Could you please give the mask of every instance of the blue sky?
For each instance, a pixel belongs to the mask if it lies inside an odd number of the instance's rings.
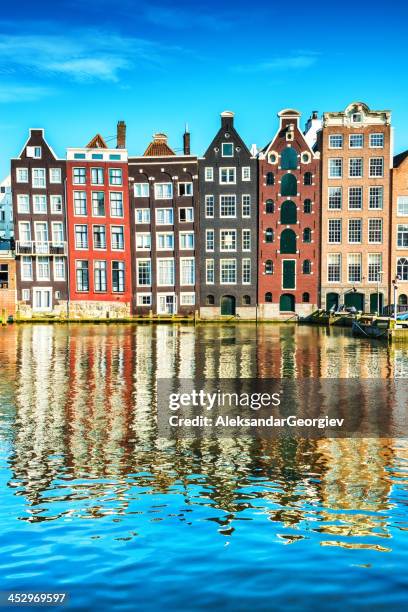
[[[28,127],[44,127],[50,143],[61,157],[68,146],[84,146],[97,131],[107,138],[114,136],[117,119],[124,119],[128,126],[128,149],[131,154],[142,154],[154,131],[166,131],[173,147],[180,148],[184,124],[188,122],[192,135],[192,151],[202,155],[219,126],[219,113],[226,109],[235,111],[237,127],[247,143],[263,146],[275,132],[277,123],[276,113],[282,108],[293,107],[302,111],[304,121],[312,110],[341,110],[352,100],[363,100],[372,108],[392,110],[395,129],[395,153],[408,148],[408,94],[407,39],[408,5],[396,7],[372,0],[367,8],[364,3],[344,5],[319,1],[278,3],[273,0],[255,2],[212,0],[191,2],[160,0],[75,0],[43,1],[21,0],[16,4],[9,2],[2,7],[0,25],[0,177],[7,173],[10,157],[17,155],[26,138]]]

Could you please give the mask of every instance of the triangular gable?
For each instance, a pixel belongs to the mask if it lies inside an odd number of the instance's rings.
[[[105,141],[101,135],[100,134],[96,134],[92,140],[86,145],[86,148],[91,149],[108,149],[108,147]]]
[[[230,126],[228,130],[230,134],[230,140],[234,141],[235,144],[239,146],[251,157],[252,157],[251,151],[249,149],[236,130],[234,126]],[[225,127],[221,126],[207,149],[204,154],[204,158],[213,151],[215,144],[220,140],[225,141],[224,135],[225,131]]]
[[[163,133],[159,133],[153,135],[153,140],[148,146],[143,155],[145,157],[175,156],[176,154],[170,147],[167,143],[167,135]]]

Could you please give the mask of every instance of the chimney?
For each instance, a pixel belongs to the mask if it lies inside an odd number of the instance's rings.
[[[183,149],[184,155],[190,155],[190,133],[188,130],[188,126],[186,123],[185,130],[185,131],[183,135]]]
[[[235,114],[231,111],[225,111],[221,113],[221,124],[224,129],[229,130],[233,127],[234,115]]]
[[[318,119],[318,111],[313,111],[312,114],[312,119]]]
[[[126,147],[126,125],[125,121],[118,121],[117,126],[117,144],[116,148],[119,149],[125,149]]]

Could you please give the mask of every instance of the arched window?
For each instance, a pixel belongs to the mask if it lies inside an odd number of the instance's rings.
[[[401,280],[408,280],[408,259],[404,257],[398,259],[397,264],[397,274]]]
[[[206,305],[213,305],[215,304],[215,300],[214,295],[207,295],[206,300]]]
[[[302,295],[302,302],[305,303],[309,303],[310,299],[310,296],[308,292],[304,292]]]
[[[398,299],[398,304],[403,306],[407,306],[408,304],[408,299],[406,294],[401,294]]]
[[[311,261],[307,259],[303,261],[303,265],[302,268],[304,274],[311,274]]]
[[[281,224],[287,225],[292,224],[296,224],[297,220],[297,211],[295,203],[289,200],[282,203],[280,214],[280,218]]]
[[[272,228],[267,228],[265,231],[265,242],[268,243],[272,243],[274,239],[274,233]]]
[[[304,181],[303,179],[304,185],[312,185],[313,179],[312,173],[310,172],[306,172],[304,175]]]
[[[289,173],[284,175],[283,175],[281,183],[281,192],[282,196],[297,196],[297,181],[295,175]]]
[[[268,199],[265,204],[266,213],[269,214],[274,213],[274,201],[270,199]]]
[[[272,260],[266,260],[265,263],[265,274],[273,274],[273,264]]]
[[[309,214],[312,212],[312,201],[309,199],[305,199],[303,205],[303,211],[304,213]]]
[[[251,299],[249,295],[244,295],[242,298],[242,304],[245,305],[250,305],[251,301]]]
[[[265,302],[268,303],[272,303],[272,293],[270,292],[266,292],[265,295]]]
[[[305,228],[303,231],[303,242],[306,243],[310,243],[311,241],[311,229],[309,228]]]
[[[286,170],[291,169],[297,169],[298,162],[298,158],[296,150],[292,147],[287,147],[281,151],[281,168]]]
[[[296,253],[296,236],[295,232],[291,229],[287,228],[281,233],[280,238],[280,252],[284,254],[292,254]]]
[[[274,185],[275,181],[274,177],[274,173],[272,172],[268,172],[266,175],[266,185]]]

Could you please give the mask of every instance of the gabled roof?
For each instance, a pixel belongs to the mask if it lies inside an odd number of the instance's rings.
[[[144,157],[157,156],[155,157],[166,156],[175,156],[176,154],[169,146],[167,143],[168,138],[166,134],[162,133],[157,133],[153,135],[153,140],[148,146],[143,155]]]
[[[92,140],[86,145],[86,148],[93,149],[108,149],[108,147],[105,141],[101,135],[100,134],[96,134]]]
[[[395,168],[399,167],[402,163],[408,156],[408,150],[407,150],[393,157],[393,167]]]

